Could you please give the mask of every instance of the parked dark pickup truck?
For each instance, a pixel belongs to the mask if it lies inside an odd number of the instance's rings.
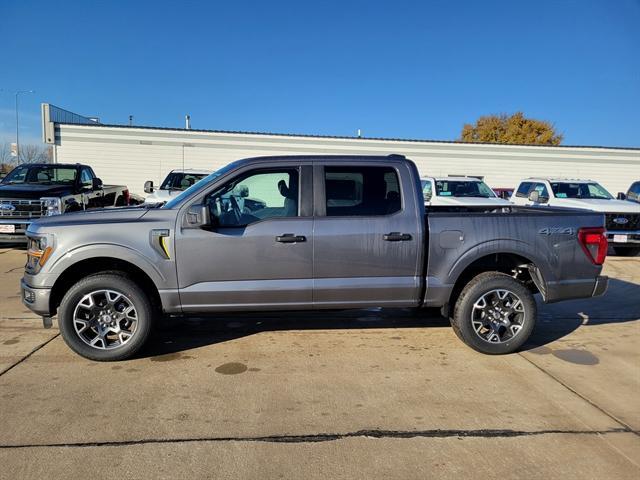
[[[24,234],[29,224],[40,217],[109,206],[123,206],[129,204],[129,194],[127,186],[103,185],[100,179],[96,177],[90,166],[79,164],[23,164],[13,169],[0,183],[0,243],[27,241]]]
[[[472,348],[488,354],[512,353],[531,335],[537,317],[534,294],[539,292],[546,302],[600,295],[606,290],[607,278],[600,275],[607,249],[603,214],[586,211],[510,207],[474,212],[425,211],[419,175],[414,163],[398,155],[383,157],[270,157],[239,160],[213,173],[161,207],[102,210],[42,219],[30,225],[28,258],[22,283],[22,301],[49,324],[56,313],[63,339],[77,353],[93,360],[118,360],[130,357],[143,346],[160,314],[185,315],[241,311],[337,309],[377,307],[441,307],[459,337]],[[253,210],[242,203],[249,196],[262,200],[262,207]]]

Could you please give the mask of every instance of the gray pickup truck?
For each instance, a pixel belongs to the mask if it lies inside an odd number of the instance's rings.
[[[397,154],[385,157],[333,156],[290,156],[243,159],[221,168],[161,207],[90,211],[45,218],[30,224],[28,258],[22,283],[22,301],[49,325],[56,312],[62,336],[72,350],[87,358],[106,361],[130,358],[142,347],[160,315],[213,315],[233,311],[352,309],[374,307],[441,307],[459,337],[470,347],[487,354],[511,353],[525,342],[533,330],[537,315],[534,294],[540,293],[545,302],[602,295],[609,280],[600,275],[607,249],[603,214],[580,211],[515,207],[466,212],[426,211],[416,164]],[[249,196],[262,202],[244,203]]]

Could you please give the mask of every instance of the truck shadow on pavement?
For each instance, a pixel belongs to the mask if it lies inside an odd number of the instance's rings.
[[[364,310],[299,312],[267,312],[219,315],[214,317],[189,317],[164,321],[162,327],[158,329],[138,357],[158,357],[225,342],[263,332],[298,330],[392,329],[449,327],[449,321],[440,315],[439,309],[426,309],[419,312],[411,309],[373,309]],[[538,298],[538,321],[533,335],[521,350],[527,350],[539,348],[566,336],[578,328],[596,325],[624,323],[640,319],[640,285],[611,278],[608,291],[602,297],[578,300],[546,305]]]

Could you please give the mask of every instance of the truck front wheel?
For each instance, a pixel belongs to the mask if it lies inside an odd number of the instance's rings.
[[[514,352],[526,342],[533,330],[537,315],[536,303],[532,294],[526,287],[509,275],[498,272],[486,272],[476,276],[464,287],[455,304],[451,324],[457,336],[473,349],[486,354],[505,354]]]
[[[89,276],[81,280],[71,287],[62,300],[58,313],[58,322],[62,337],[70,348],[83,357],[99,361],[116,361],[130,358],[144,345],[151,331],[153,311],[149,298],[137,284],[125,276],[112,273],[103,273]]]

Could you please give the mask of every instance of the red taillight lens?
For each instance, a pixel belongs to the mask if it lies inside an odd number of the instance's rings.
[[[125,189],[123,192],[123,194],[125,205],[129,205],[130,199],[130,194],[128,189]]]
[[[598,265],[602,265],[604,262],[607,254],[608,244],[604,228],[600,227],[595,227],[593,228],[580,228],[578,232],[578,240],[583,250],[592,263]]]

